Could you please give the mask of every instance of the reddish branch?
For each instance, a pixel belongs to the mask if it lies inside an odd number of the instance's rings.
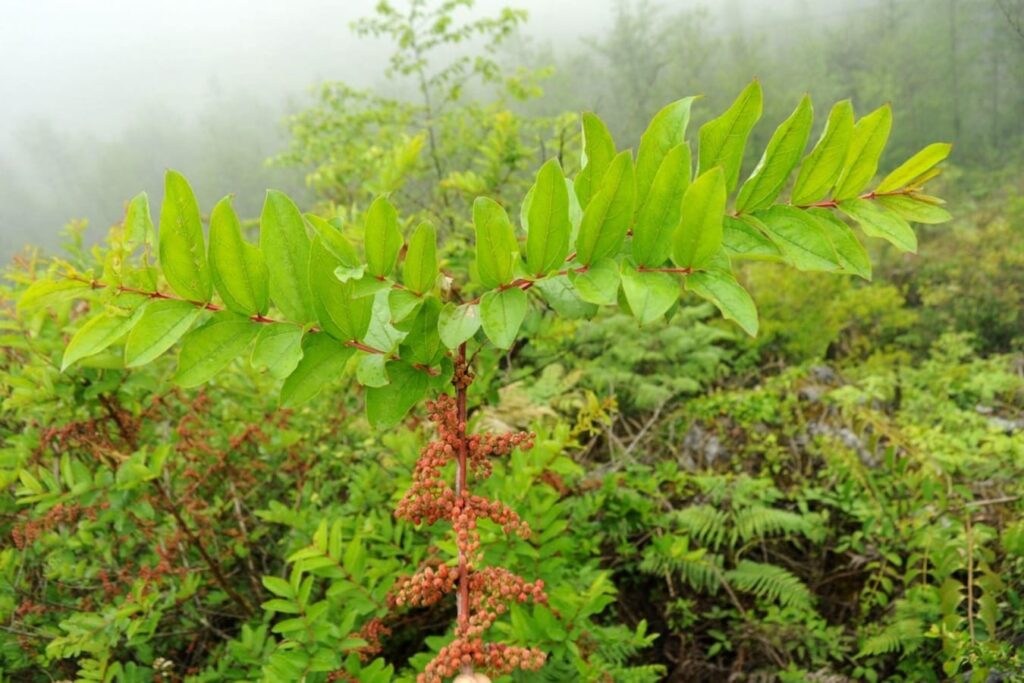
[[[441,650],[418,677],[418,683],[437,683],[460,672],[471,673],[475,667],[500,676],[518,669],[535,670],[544,664],[545,656],[539,649],[514,647],[483,640],[483,634],[508,608],[509,603],[532,601],[545,604],[547,599],[542,581],[530,582],[501,567],[478,567],[482,559],[477,522],[483,518],[492,520],[507,532],[525,538],[530,534],[529,526],[513,511],[501,503],[472,494],[469,489],[470,475],[479,481],[491,474],[490,458],[506,456],[515,448],[530,448],[535,435],[527,432],[467,434],[467,392],[472,379],[464,343],[457,352],[453,381],[455,397],[443,395],[428,404],[431,421],[437,426],[438,436],[424,447],[414,471],[412,484],[397,507],[396,516],[416,524],[448,521],[455,532],[458,551],[456,566],[436,561],[427,564],[414,575],[400,579],[392,589],[388,601],[394,608],[421,607],[435,604],[451,593],[456,595],[457,617],[454,640]],[[455,466],[454,488],[445,479],[444,468],[453,462]]]
[[[94,279],[90,280],[72,275],[67,279],[88,284],[92,289],[99,289],[112,288],[118,292],[135,294],[152,299],[161,299],[181,301],[203,309],[214,312],[224,311],[224,307],[213,303],[191,300],[168,293],[157,291],[148,291],[122,285],[113,285]],[[255,323],[266,324],[288,324],[302,327],[302,325],[292,321],[270,318],[260,314],[254,314],[248,318]],[[386,352],[369,346],[357,340],[349,340],[341,343],[347,346],[369,353],[387,355]],[[313,327],[308,330],[313,333],[320,332],[319,328]]]
[[[869,192],[861,195],[857,198],[864,200],[872,200],[883,197],[905,195],[913,194],[916,188],[904,188],[904,189],[887,192]],[[804,205],[797,205],[796,208],[804,209],[811,208],[837,208],[841,202],[834,199],[831,199]]]
[[[200,554],[213,575],[216,582],[232,601],[234,602],[250,617],[253,613],[253,606],[232,587],[219,561],[212,556],[202,541],[185,521],[177,502],[170,494],[157,477],[149,481],[156,490],[165,507],[171,514],[180,530],[188,539],[190,543]],[[108,396],[101,395],[100,400],[108,414],[114,422],[125,441],[133,451],[137,451],[140,445],[137,439],[138,428],[131,425],[123,411],[118,408]]]

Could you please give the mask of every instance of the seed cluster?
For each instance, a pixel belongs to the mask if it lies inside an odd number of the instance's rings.
[[[380,653],[382,649],[382,639],[392,634],[392,629],[386,625],[382,619],[378,618],[374,618],[365,624],[358,633],[357,637],[367,642],[366,645],[355,650],[364,663],[368,662]]]
[[[461,671],[474,667],[487,670],[496,675],[508,674],[518,669],[529,670],[538,670],[544,663],[547,655],[535,648],[523,648],[505,645],[500,643],[486,643],[480,638],[470,639],[458,638],[440,650],[436,658],[426,666],[424,672],[417,677],[417,683],[440,683],[445,679],[456,675]]]
[[[443,395],[427,405],[430,418],[437,428],[438,437],[424,447],[413,474],[413,483],[397,506],[395,517],[408,520],[415,524],[432,524],[445,519],[452,523],[460,550],[469,557],[474,557],[479,549],[478,519],[490,519],[509,533],[525,538],[530,534],[529,526],[512,510],[498,501],[492,501],[480,496],[470,495],[468,491],[458,492],[444,480],[442,469],[457,458],[464,448],[467,464],[477,479],[484,479],[492,473],[489,458],[506,456],[516,448],[531,449],[535,435],[527,432],[465,435],[465,423],[459,419],[457,407],[451,396]]]
[[[446,594],[454,591],[459,571],[445,564],[441,564],[435,568],[429,565],[413,576],[400,578],[392,588],[388,597],[389,606],[394,607],[410,606],[415,607],[424,607],[437,603]]]
[[[439,603],[446,595],[459,592],[460,577],[465,583],[462,588],[465,604],[464,612],[456,628],[455,639],[445,647],[417,678],[417,683],[438,683],[459,673],[472,674],[474,666],[500,676],[518,669],[535,670],[544,664],[545,656],[540,650],[484,642],[482,635],[508,608],[508,604],[528,602],[546,603],[543,581],[530,582],[501,567],[474,568],[481,560],[478,520],[490,519],[508,534],[528,538],[531,529],[515,512],[500,502],[469,493],[468,486],[460,490],[445,481],[443,470],[447,465],[461,460],[474,480],[484,479],[492,473],[491,458],[508,456],[515,448],[531,449],[536,435],[528,432],[467,434],[465,420],[461,418],[456,400],[444,394],[427,404],[430,420],[436,425],[437,437],[423,448],[413,474],[413,483],[398,505],[394,515],[418,525],[447,521],[452,525],[459,550],[459,563],[457,567],[436,561],[426,565],[413,575],[400,579],[391,590],[387,601],[392,608],[423,607]],[[463,390],[473,378],[463,366],[457,367],[453,384]]]

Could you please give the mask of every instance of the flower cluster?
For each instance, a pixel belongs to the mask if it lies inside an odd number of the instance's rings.
[[[496,675],[508,674],[517,669],[538,670],[544,663],[547,655],[535,648],[520,648],[497,643],[486,643],[480,638],[470,639],[458,638],[440,650],[436,658],[426,666],[424,672],[417,677],[417,683],[440,683],[445,679],[456,675],[461,671],[468,671],[475,667],[490,671]]]
[[[357,637],[367,642],[366,645],[355,650],[364,663],[368,662],[380,653],[382,649],[382,639],[390,635],[393,631],[379,618],[374,618],[367,622],[358,632]]]
[[[11,531],[12,540],[18,549],[22,549],[32,544],[44,534],[63,524],[72,525],[77,523],[82,516],[94,521],[97,519],[97,509],[105,509],[109,507],[109,502],[105,502],[95,506],[82,506],[76,503],[67,504],[59,503],[50,508],[40,519],[29,519],[14,525]]]
[[[490,457],[506,456],[515,448],[531,449],[535,435],[527,432],[469,435],[465,434],[466,423],[460,419],[455,401],[446,394],[427,404],[430,418],[437,428],[439,437],[423,448],[413,474],[413,482],[396,509],[395,517],[408,520],[415,524],[432,524],[442,520],[451,521],[461,551],[472,557],[479,548],[478,519],[487,517],[509,533],[525,538],[529,536],[529,526],[511,509],[499,502],[472,495],[466,490],[458,492],[444,480],[442,469],[464,452],[467,464],[478,479],[486,478],[491,472]]]
[[[492,473],[491,458],[508,456],[515,448],[532,448],[535,435],[527,432],[466,434],[464,391],[472,377],[461,363],[453,382],[462,397],[462,411],[457,400],[445,394],[428,404],[429,415],[437,430],[437,437],[423,448],[413,474],[413,483],[395,510],[396,517],[418,524],[448,521],[454,530],[459,554],[457,567],[434,561],[411,576],[400,579],[391,590],[387,601],[392,608],[423,607],[436,604],[449,594],[456,593],[459,606],[459,617],[454,640],[445,647],[417,678],[418,683],[437,683],[459,674],[486,681],[484,674],[473,674],[474,666],[500,676],[518,669],[535,670],[544,664],[545,654],[539,650],[485,642],[481,636],[508,608],[508,604],[528,602],[546,603],[543,581],[530,582],[501,567],[474,568],[481,560],[478,520],[488,518],[509,534],[527,538],[531,529],[515,512],[503,504],[469,492],[469,474],[479,481]],[[451,486],[444,478],[444,468],[456,462],[456,478],[460,483]]]
[[[424,607],[437,603],[445,594],[450,593],[454,590],[458,576],[457,570],[445,564],[441,564],[435,568],[428,566],[413,576],[400,578],[390,592],[388,598],[389,606],[394,607],[413,606]]]
[[[496,619],[507,610],[506,604],[512,602],[522,603],[531,600],[538,603],[546,603],[547,598],[544,592],[544,582],[539,579],[531,583],[501,567],[486,567],[472,573],[469,580],[469,598],[470,614],[465,626],[458,629],[458,635],[468,637],[478,635],[491,626]]]

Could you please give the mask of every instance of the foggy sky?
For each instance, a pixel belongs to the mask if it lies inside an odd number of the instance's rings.
[[[282,152],[287,140],[281,119],[309,104],[309,89],[326,80],[339,80],[364,89],[380,85],[391,47],[386,41],[356,37],[350,29],[352,20],[373,14],[374,0],[0,0],[0,180],[6,187],[4,206],[0,206],[0,260],[5,261],[28,242],[55,247],[62,224],[71,219],[89,219],[91,239],[98,239],[121,214],[122,202],[141,189],[159,197],[161,169],[174,166],[185,172],[197,163],[195,145],[216,144],[223,158],[233,139],[223,134],[207,134],[211,109],[220,113],[219,121],[235,118],[248,134],[234,144],[260,147],[226,153],[260,174],[264,158]],[[491,15],[506,5],[528,10],[531,18],[523,33],[531,41],[558,49],[583,35],[597,33],[611,16],[611,0],[477,0],[473,16]],[[114,183],[103,184],[101,168],[117,168],[116,150],[133,144],[138,157],[129,171],[120,168]],[[233,178],[225,177],[219,186],[196,186],[201,198],[234,191]],[[290,175],[291,187],[301,186],[300,171]]]
[[[221,88],[259,93],[269,102],[305,94],[309,87],[324,80],[344,80],[358,87],[370,87],[380,79],[390,47],[380,41],[355,37],[349,29],[350,21],[371,13],[377,0],[4,0],[0,49],[0,130],[9,141],[21,122],[44,116],[64,131],[82,130],[102,135],[116,129],[151,102],[186,115],[194,104]],[[597,30],[611,12],[606,3],[583,0],[479,0],[473,13],[488,14],[503,6],[523,7],[531,14],[527,34],[555,43]]]
[[[327,80],[343,81],[360,88],[380,86],[391,46],[385,41],[354,36],[349,25],[356,18],[371,15],[378,0],[0,0],[0,184],[0,197],[0,260],[5,260],[27,242],[54,247],[62,224],[73,218],[89,219],[94,240],[121,216],[122,203],[141,189],[159,197],[163,168],[175,167],[187,174],[207,158],[233,159],[234,167],[195,187],[202,202],[239,189],[232,174],[257,173],[261,184],[281,182],[301,193],[301,170],[273,174],[263,166],[264,159],[283,151],[287,141],[282,118],[308,105],[310,87]],[[581,38],[602,34],[612,20],[614,0],[477,0],[473,16],[492,15],[505,5],[527,10],[529,18],[520,38],[562,54],[578,49]],[[841,0],[660,0],[672,9],[704,4],[722,10],[736,29],[748,16],[761,21],[784,5],[804,7],[808,19],[835,9]],[[228,124],[245,133],[234,136],[211,123],[211,111],[221,114],[215,124]],[[130,159],[117,156],[129,148],[135,153]]]

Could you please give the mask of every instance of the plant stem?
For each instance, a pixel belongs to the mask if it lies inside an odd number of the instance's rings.
[[[455,489],[457,500],[468,500],[467,473],[467,395],[469,379],[466,356],[466,343],[462,342],[458,349],[454,378],[458,424],[459,445],[457,456],[456,483]],[[459,582],[457,594],[457,622],[460,630],[464,630],[468,624],[469,598],[469,576],[468,557],[460,545],[458,558]]]
[[[970,638],[971,646],[974,647],[976,643],[976,639],[974,617],[974,563],[973,559],[974,553],[974,538],[972,520],[972,514],[968,514],[966,518],[966,526],[967,582],[967,613],[968,629]]]
[[[86,283],[93,289],[113,289],[121,293],[130,293],[153,299],[160,299],[181,301],[211,312],[220,312],[226,310],[223,306],[209,302],[196,301],[159,291],[151,291],[120,285],[112,285],[96,279],[88,279],[73,274],[64,276],[69,280]],[[305,328],[302,323],[268,317],[258,313],[248,317],[252,322],[263,324],[288,324],[302,327],[311,333],[320,333],[320,329],[314,326]],[[343,345],[352,347],[364,352],[382,355],[388,355],[385,351],[371,347],[355,339],[341,342]],[[400,285],[394,283],[393,288],[398,289],[405,289]]]
[[[232,588],[219,562],[209,553],[201,539],[193,531],[182,516],[177,504],[157,477],[151,480],[165,507],[175,520],[176,524],[191,544],[200,554],[213,575],[216,582],[230,599],[238,605],[247,616],[252,616],[254,611],[250,603]],[[121,413],[108,396],[100,395],[100,401],[127,444],[136,452],[140,447],[134,432],[124,421]]]

